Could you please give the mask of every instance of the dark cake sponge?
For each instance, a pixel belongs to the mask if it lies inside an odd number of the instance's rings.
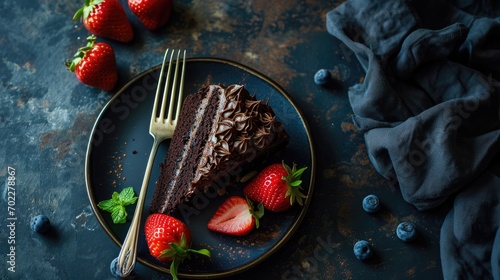
[[[187,138],[196,119],[196,114],[199,105],[206,94],[206,87],[198,92],[198,94],[191,94],[185,97],[179,117],[179,120],[173,136],[171,140],[167,156],[163,164],[160,164],[160,176],[158,179],[154,192],[153,199],[150,205],[150,210],[152,213],[163,212],[162,209],[165,201],[173,201],[177,203],[182,201],[185,195],[180,188],[170,188],[168,185],[171,179],[171,173],[165,171],[175,170],[175,169],[179,160],[184,154],[184,146],[189,139]],[[188,166],[196,166],[197,162],[193,159],[185,163]],[[201,141],[196,142],[201,146]]]
[[[268,104],[255,99],[241,85],[233,85],[226,88],[214,85],[201,88],[196,94],[188,95],[184,100],[178,124],[170,144],[170,149],[164,163],[161,166],[160,177],[157,182],[150,208],[151,212],[172,214],[180,204],[188,200],[195,191],[205,191],[210,187],[215,185],[217,190],[224,188],[228,181],[228,176],[233,175],[238,168],[254,159],[270,153],[278,148],[283,148],[288,142],[289,138],[281,124],[275,119],[275,115]]]

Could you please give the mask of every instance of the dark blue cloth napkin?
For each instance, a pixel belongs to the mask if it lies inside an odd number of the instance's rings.
[[[419,209],[439,207],[443,202],[453,199],[453,207],[442,225],[440,245],[444,279],[500,279],[500,143],[500,19],[496,2],[488,1],[457,0],[453,1],[427,0],[411,1],[349,0],[327,14],[327,30],[342,41],[361,64],[366,72],[364,81],[349,88],[349,98],[354,114],[353,119],[356,126],[364,132],[369,157],[376,170],[387,179],[398,184],[404,199]]]

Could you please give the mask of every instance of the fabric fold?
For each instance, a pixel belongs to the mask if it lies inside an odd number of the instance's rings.
[[[354,53],[366,72],[364,82],[348,88],[349,101],[353,110],[353,120],[358,129],[364,132],[368,155],[375,169],[384,177],[398,184],[404,199],[419,209],[428,209],[440,206],[446,200],[456,198],[453,208],[443,225],[441,243],[441,256],[443,263],[443,273],[448,280],[460,275],[459,279],[492,279],[494,271],[498,271],[498,252],[492,252],[492,246],[497,243],[498,222],[500,207],[500,183],[485,179],[491,176],[492,165],[500,156],[500,34],[499,19],[476,16],[467,12],[448,2],[439,0],[403,1],[349,0],[327,14],[327,31],[341,41]],[[477,215],[467,220],[458,220],[456,214],[477,206]],[[469,255],[459,248],[475,248]],[[479,195],[484,189],[489,189],[489,195]],[[460,237],[466,231],[473,239]],[[498,280],[500,275],[494,275]],[[487,228],[487,232],[480,231]]]

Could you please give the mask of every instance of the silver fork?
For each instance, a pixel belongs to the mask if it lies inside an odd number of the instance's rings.
[[[162,82],[169,52],[169,48],[165,52],[160,73],[150,124],[149,133],[153,136],[154,142],[148,161],[139,196],[137,202],[133,218],[129,229],[119,254],[116,268],[122,278],[129,275],[135,267],[137,251],[138,238],[142,213],[152,167],[159,144],[163,141],[172,137],[177,123],[180,109],[182,102],[182,95],[183,94],[186,52],[184,49],[183,53],[181,75],[179,88],[177,91],[177,83],[179,71],[179,58],[181,51],[177,50],[177,57],[176,61],[172,87],[169,99],[167,95],[170,85],[170,80],[175,50],[171,50],[166,79],[165,86],[162,94]],[[167,99],[170,100],[168,110],[166,113]],[[174,105],[176,105],[175,110],[175,116],[173,116],[174,110]],[[158,107],[160,107],[160,111],[158,115]],[[161,106],[158,105],[161,101]]]

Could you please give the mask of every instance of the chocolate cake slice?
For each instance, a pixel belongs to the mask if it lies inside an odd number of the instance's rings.
[[[258,100],[253,96],[241,85],[232,85],[226,88],[219,85],[211,85],[201,88],[197,93],[188,95],[184,100],[176,129],[172,138],[167,156],[164,162],[160,167],[160,175],[157,181],[150,207],[150,212],[172,214],[180,204],[190,199],[196,191],[206,191],[211,187],[220,192],[228,182],[228,178],[235,176],[243,165],[284,146],[288,143],[289,137],[269,105],[265,102]]]

